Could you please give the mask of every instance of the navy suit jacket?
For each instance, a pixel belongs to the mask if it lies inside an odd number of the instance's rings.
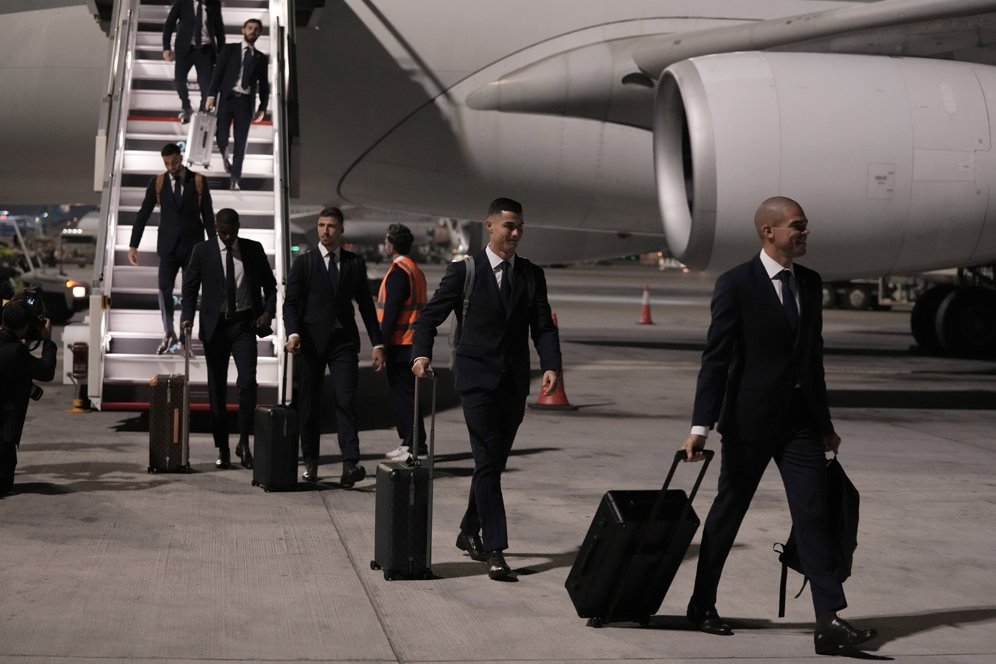
[[[529,390],[530,357],[528,343],[530,332],[540,360],[541,370],[562,371],[558,331],[554,324],[548,299],[544,271],[519,255],[515,257],[511,288],[511,306],[507,311],[502,303],[497,284],[485,251],[475,255],[474,283],[466,320],[461,321],[461,333],[454,370],[457,384],[461,391],[485,390],[492,391],[497,388],[506,369],[511,371],[518,396],[525,400]],[[423,309],[415,327],[412,357],[431,357],[437,328],[453,310],[462,319],[463,294],[466,272],[464,261],[450,263],[435,293]],[[527,272],[531,272],[535,286],[532,301],[528,297]]]
[[[192,321],[198,300],[198,289],[202,290],[201,296],[199,337],[205,343],[210,342],[222,316],[222,310],[226,302],[225,279],[220,248],[216,239],[212,238],[195,246],[188,265],[184,271],[182,290],[182,321]],[[261,242],[239,237],[237,241],[244,268],[244,277],[248,282],[253,315],[256,319],[265,311],[275,316],[276,302],[276,282]]]
[[[183,55],[192,49],[196,19],[196,0],[175,0],[171,8],[163,27],[163,51],[173,50],[175,55]],[[207,15],[206,20],[210,41],[202,45],[212,45],[219,51],[225,43],[225,28],[221,12],[221,6],[219,0],[205,0],[202,11]],[[175,47],[171,47],[171,40],[174,30],[176,30],[176,40]]]
[[[168,173],[164,176],[162,189],[160,193],[160,219],[158,229],[157,254],[161,256],[170,254],[179,243],[189,248],[204,240],[206,234],[209,239],[215,236],[212,201],[207,179],[204,178],[201,199],[199,206],[194,174],[188,167],[184,172],[182,200],[178,206],[173,193],[172,179]],[[156,176],[149,182],[143,202],[134,222],[129,246],[137,248],[139,244],[146,225],[157,203],[156,190]]]
[[[243,41],[225,45],[220,52],[213,73],[207,96],[215,97],[216,103],[220,105],[228,96],[238,81],[241,66]],[[268,68],[268,56],[254,47],[254,54],[251,73],[250,94],[259,97],[257,112],[265,112],[267,107],[269,95]]]
[[[360,340],[352,302],[355,300],[372,345],[377,346],[383,343],[374,303],[369,287],[365,262],[358,254],[340,248],[338,288],[333,292],[320,250],[316,248],[296,257],[287,280],[283,309],[283,317],[287,336],[298,334],[301,338],[303,352],[310,355],[326,354],[336,323],[344,330],[347,342],[359,350]]]
[[[798,332],[794,338],[785,313],[759,256],[720,275],[716,283],[712,303],[712,318],[698,378],[692,424],[710,427],[718,421],[717,429],[726,440],[750,443],[761,442],[786,434],[785,410],[796,385],[800,386],[820,434],[833,433],[833,428],[828,407],[823,362],[822,317],[822,282],[819,274],[798,264],[794,267],[800,302],[800,319]]]

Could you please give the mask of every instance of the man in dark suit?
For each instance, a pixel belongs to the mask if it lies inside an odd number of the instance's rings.
[[[407,460],[416,445],[419,456],[427,454],[426,435],[422,418],[418,417],[418,431],[413,431],[415,378],[411,371],[414,329],[426,300],[426,279],[420,268],[409,255],[415,238],[409,229],[401,224],[390,224],[385,240],[386,250],[393,262],[382,282],[377,299],[377,311],[381,326],[381,334],[386,344],[386,372],[388,380],[390,407],[401,442],[398,448],[386,453],[387,458],[394,460]]]
[[[57,359],[57,346],[51,339],[52,324],[49,319],[38,320],[36,312],[28,300],[31,296],[30,292],[18,294],[3,306],[0,328],[0,375],[4,376],[0,383],[0,498],[12,490],[17,462],[17,454],[34,380],[49,381],[54,378]],[[42,357],[33,356],[25,341],[29,339],[42,341]]]
[[[138,265],[138,248],[146,225],[156,204],[160,210],[157,241],[159,305],[166,335],[157,350],[159,354],[174,350],[177,342],[174,326],[174,306],[173,289],[177,274],[187,264],[193,246],[207,237],[214,238],[214,216],[211,196],[206,178],[184,167],[180,147],[173,142],[163,147],[161,152],[166,172],[150,179],[143,202],[134,222],[128,250],[128,259],[132,265]]]
[[[258,242],[238,237],[239,217],[235,210],[224,208],[217,213],[217,237],[195,246],[184,275],[181,321],[188,340],[200,291],[201,291],[199,336],[203,343],[207,370],[213,436],[218,451],[217,468],[230,467],[226,401],[229,358],[233,358],[237,369],[239,440],[236,452],[245,468],[253,468],[249,441],[257,399],[256,369],[257,365],[256,332],[268,333],[276,309],[276,281],[262,245]]]
[[[283,319],[288,338],[286,345],[288,352],[303,351],[300,390],[301,448],[305,466],[303,479],[313,482],[318,480],[321,398],[326,367],[330,370],[333,386],[333,401],[339,445],[343,461],[341,485],[348,489],[366,476],[366,470],[358,464],[360,456],[354,404],[358,380],[358,356],[360,340],[352,303],[356,302],[371,343],[373,368],[378,373],[384,366],[383,343],[373,300],[369,288],[365,263],[361,257],[341,247],[345,216],[338,208],[330,207],[320,211],[317,223],[319,246],[299,256],[293,264],[287,280],[283,310]]]
[[[559,335],[552,319],[543,270],[515,253],[523,231],[522,205],[513,200],[500,197],[491,203],[485,225],[490,238],[486,249],[473,258],[474,274],[469,306],[463,317],[464,286],[467,273],[466,261],[451,262],[434,295],[422,311],[415,328],[412,371],[419,379],[430,373],[435,329],[455,310],[461,327],[454,373],[461,398],[475,464],[468,504],[455,545],[476,559],[486,561],[490,579],[509,580],[512,572],[501,553],[508,547],[507,526],[500,479],[523,416],[529,389],[530,358],[528,340],[531,333],[543,373],[541,390],[549,396],[557,387],[561,370]]]
[[[694,589],[688,608],[688,619],[704,633],[732,635],[731,627],[718,615],[715,606],[722,569],[759,482],[770,460],[774,458],[783,479],[802,564],[810,583],[817,620],[814,645],[818,654],[835,654],[876,637],[875,630],[856,630],[835,613],[848,605],[830,557],[830,536],[825,515],[826,480],[825,451],[836,453],[841,442],[830,419],[823,365],[822,316],[822,286],[819,274],[793,262],[807,252],[808,220],[799,204],[782,196],[765,199],[755,214],[755,226],[763,248],[757,256],[718,277],[712,301],[712,317],[697,384],[691,434],[682,446],[689,461],[700,461],[709,429],[715,424],[722,436],[721,465],[718,493],[705,522]]]
[[[247,19],[242,29],[244,39],[240,43],[227,45],[221,49],[209,86],[205,107],[208,111],[218,104],[216,142],[222,154],[225,169],[230,172],[232,190],[240,189],[240,181],[251,121],[261,121],[265,115],[269,96],[268,69],[268,57],[253,46],[264,29],[259,19]],[[230,159],[227,151],[229,142],[229,127],[234,123],[234,158]],[[254,113],[255,99],[259,95],[259,104]]]
[[[197,79],[201,97],[200,110],[204,110],[206,96],[217,54],[225,43],[225,27],[222,19],[220,2],[216,0],[175,0],[163,25],[163,56],[165,61],[174,63],[174,82],[182,107],[179,117],[182,123],[188,123],[193,111],[189,99],[187,76],[192,67],[196,68]],[[173,31],[177,31],[175,46],[171,46]]]

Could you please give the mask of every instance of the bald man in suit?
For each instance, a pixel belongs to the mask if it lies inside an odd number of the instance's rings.
[[[857,630],[836,614],[848,605],[830,555],[830,537],[825,509],[826,489],[825,451],[837,452],[841,442],[831,422],[824,376],[822,329],[822,282],[819,274],[794,262],[806,253],[809,234],[808,219],[798,202],[777,195],[762,202],[755,214],[755,228],[762,245],[758,255],[718,277],[712,301],[712,317],[697,383],[692,429],[683,446],[688,461],[701,461],[707,436],[714,423],[722,435],[721,464],[718,492],[704,525],[696,578],[687,616],[698,629],[709,634],[730,635],[733,629],[718,615],[715,604],[722,569],[761,478],[770,460],[774,458],[783,480],[803,567],[810,583],[816,616],[815,647],[817,654],[840,654],[876,637],[875,629]]]

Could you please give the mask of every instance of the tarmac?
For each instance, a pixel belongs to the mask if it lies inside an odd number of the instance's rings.
[[[388,580],[372,569],[375,481],[368,478],[349,491],[338,487],[339,459],[333,432],[322,436],[321,482],[293,492],[267,493],[250,485],[251,470],[215,470],[211,436],[197,418],[191,440],[192,473],[149,475],[147,417],[121,412],[68,413],[73,387],[49,383],[41,401],[31,403],[13,495],[0,502],[0,661],[33,664],[48,662],[709,662],[814,660],[810,591],[792,600],[803,579],[790,572],[786,618],[776,618],[780,567],[772,545],[787,539],[790,522],[781,483],[773,464],[765,475],[724,573],[717,607],[737,633],[730,637],[709,636],[691,629],[684,617],[694,572],[700,529],[658,613],[645,628],[630,622],[593,629],[577,616],[563,584],[603,492],[658,487],[688,430],[695,380],[709,318],[710,278],[631,264],[546,270],[562,339],[567,397],[579,409],[569,412],[527,410],[503,482],[510,532],[509,562],[518,576],[515,583],[497,583],[454,545],[473,466],[463,420],[446,372],[440,369],[440,410],[436,418],[432,580]],[[994,563],[996,363],[923,357],[910,351],[909,311],[832,311],[825,312],[826,371],[835,425],[843,440],[839,459],[861,493],[861,523],[844,617],[881,635],[856,657],[923,664],[996,662],[996,579]],[[370,477],[381,455],[398,444],[386,410],[386,381],[365,363],[361,376],[361,448]],[[702,519],[715,495],[719,460],[709,470],[693,506]],[[643,284],[650,284],[653,325],[637,325]],[[676,485],[690,486],[696,466],[681,465]],[[445,366],[442,337],[436,366]]]

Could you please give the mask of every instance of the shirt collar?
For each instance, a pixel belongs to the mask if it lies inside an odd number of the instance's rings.
[[[504,259],[499,256],[490,249],[490,246],[486,246],[485,251],[489,261],[492,271],[496,271],[501,263]],[[514,267],[515,254],[513,254],[508,260],[510,268]]]
[[[769,279],[775,279],[778,274],[787,269],[791,272],[794,278],[794,265],[787,268],[784,267],[772,258],[763,250],[760,251],[760,259],[768,275]]]
[[[323,260],[327,262],[329,253],[334,254],[337,264],[341,262],[341,245],[331,252],[322,244],[320,242],[318,246]]]
[[[243,39],[240,50],[244,53],[245,49],[249,48],[251,52],[255,53],[255,49],[253,45],[248,43],[245,39]]]
[[[224,254],[227,249],[226,245],[220,238],[216,236],[216,240],[218,244],[220,252]],[[238,256],[238,241],[237,237],[232,246],[233,252],[233,256]]]

